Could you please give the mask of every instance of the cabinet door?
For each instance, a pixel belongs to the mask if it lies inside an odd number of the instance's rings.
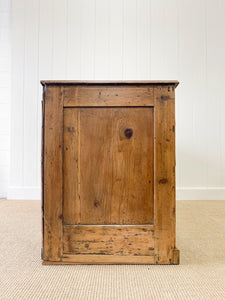
[[[72,254],[151,255],[153,250],[152,226],[154,217],[154,181],[153,176],[154,164],[154,120],[152,107],[69,107],[64,109],[64,149],[63,158],[64,184],[63,189],[64,193],[63,202],[63,245],[64,253]]]

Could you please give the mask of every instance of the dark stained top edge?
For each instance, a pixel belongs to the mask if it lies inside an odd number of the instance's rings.
[[[174,84],[176,88],[179,83],[177,80],[144,80],[140,81],[136,80],[132,80],[110,81],[90,80],[86,81],[76,80],[77,81],[71,80],[42,80],[40,81],[43,86],[46,85],[62,85],[60,84],[67,85],[130,85],[134,84],[143,85],[151,84],[158,85],[163,85]]]

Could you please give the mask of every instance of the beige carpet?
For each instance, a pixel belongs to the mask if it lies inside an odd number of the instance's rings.
[[[42,266],[40,257],[41,239],[41,232],[40,201],[12,201],[2,200],[0,204],[0,300],[14,299],[96,299],[225,299],[225,201],[177,201],[177,246],[181,252],[181,266],[133,265],[98,265]]]

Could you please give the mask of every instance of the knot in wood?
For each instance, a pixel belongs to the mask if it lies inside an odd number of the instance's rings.
[[[96,207],[100,206],[100,201],[96,200],[94,202],[94,206]]]
[[[132,137],[133,133],[133,130],[130,128],[126,128],[128,129],[125,129],[124,133],[125,135],[128,139]]]
[[[161,184],[165,184],[169,181],[165,178],[163,178],[158,181],[160,185]]]

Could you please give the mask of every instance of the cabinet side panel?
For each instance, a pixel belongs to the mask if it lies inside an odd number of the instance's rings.
[[[155,200],[154,198],[155,206],[155,245],[156,261],[154,262],[161,264],[173,262],[173,252],[175,245],[175,111],[174,86],[159,87],[154,88],[155,110],[155,129],[154,136],[155,134],[154,153],[154,180]]]
[[[44,260],[55,261],[59,261],[62,256],[62,200],[63,194],[62,192],[63,188],[62,184],[63,182],[62,161],[63,139],[63,107],[62,88],[59,86],[46,87],[45,96],[45,114],[44,145]]]

